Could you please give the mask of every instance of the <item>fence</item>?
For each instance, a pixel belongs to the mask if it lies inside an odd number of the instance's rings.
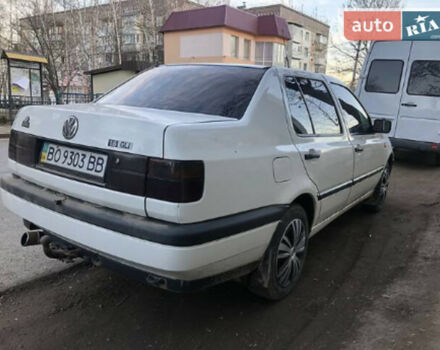
[[[33,98],[25,96],[15,96],[10,99],[8,98],[4,99],[0,99],[0,109],[18,109],[25,106],[32,105],[45,105],[66,104],[70,104],[87,103],[91,102],[100,96],[99,94],[92,95],[92,94],[66,93],[58,94],[58,98],[42,98],[44,99],[33,97]]]
[[[93,101],[97,99],[101,94],[96,94],[94,95],[90,94],[68,93],[63,93],[58,95],[58,98],[35,98],[20,96],[21,97],[15,96],[10,99],[6,98],[0,99],[0,123],[6,123],[11,122],[14,118],[17,111],[21,108],[25,106],[34,105],[45,105],[68,104],[88,103]]]

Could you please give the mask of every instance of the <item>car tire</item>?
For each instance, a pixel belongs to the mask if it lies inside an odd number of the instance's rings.
[[[295,287],[302,271],[307,253],[309,234],[309,224],[307,215],[304,209],[300,205],[294,204],[285,214],[276,229],[270,244],[258,268],[249,276],[248,283],[248,289],[255,294],[269,300],[279,300],[287,296]]]
[[[385,167],[382,173],[380,180],[376,186],[373,194],[370,198],[364,205],[364,206],[368,211],[373,213],[377,213],[382,210],[388,191],[389,184],[389,180],[391,173],[392,166],[389,162]]]

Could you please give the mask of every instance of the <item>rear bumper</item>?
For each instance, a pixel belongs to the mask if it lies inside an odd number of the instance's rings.
[[[231,216],[194,224],[174,224],[120,212],[88,203],[53,192],[13,176],[7,176],[1,180],[1,191],[3,202],[7,208],[62,240],[118,264],[167,278],[187,281],[198,280],[224,273],[257,261],[262,257],[278,222],[285,210],[286,206],[273,206]]]
[[[117,258],[108,256],[102,253],[90,250],[61,238],[57,235],[47,231],[45,234],[49,235],[52,241],[62,246],[73,248],[77,248],[80,250],[79,257],[87,258],[95,264],[112,270],[121,274],[125,277],[130,278],[155,287],[175,292],[190,292],[199,291],[220,283],[246,275],[258,267],[259,261],[252,262],[215,275],[202,278],[198,278],[193,280],[187,280],[167,277],[159,272],[151,272],[140,267],[125,262]]]
[[[427,142],[421,141],[410,140],[406,139],[392,138],[390,136],[390,140],[392,145],[394,149],[399,150],[408,150],[428,152],[432,152],[439,153],[440,151],[440,143]]]

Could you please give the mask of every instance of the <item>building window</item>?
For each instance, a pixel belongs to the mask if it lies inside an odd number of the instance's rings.
[[[244,59],[249,60],[250,60],[251,56],[250,54],[251,52],[251,41],[247,39],[244,39]]]
[[[317,35],[318,39],[317,37],[318,44],[319,43],[324,45],[327,44],[327,37],[323,35],[319,34]]]
[[[284,64],[284,58],[285,54],[284,50],[285,46],[277,43],[265,42],[256,42],[256,56],[255,58],[256,64],[263,65],[272,66],[270,65],[283,66]]]
[[[307,71],[308,67],[308,64],[307,63],[303,63],[303,70],[306,71]]]
[[[239,48],[239,39],[237,36],[231,35],[231,40],[230,44],[231,44],[230,50],[231,57],[238,58]]]
[[[300,60],[296,59],[292,59],[291,64],[291,68],[295,69],[299,69],[301,68],[300,66],[300,62],[301,64]]]
[[[157,44],[159,45],[163,45],[163,40],[164,36],[163,33],[157,33],[157,38],[156,36]]]
[[[156,26],[159,27],[163,26],[164,22],[164,17],[162,16],[156,16]]]
[[[136,44],[139,43],[140,36],[138,35],[140,34],[127,34],[123,35],[123,43],[128,45],[132,44]]]
[[[304,49],[305,58],[306,57],[310,56],[309,55],[309,50],[306,46]]]
[[[256,45],[256,64],[263,65],[272,65],[273,51],[273,43],[263,42],[257,42]]]
[[[305,32],[305,39],[308,43],[310,40],[310,33],[309,32]]]

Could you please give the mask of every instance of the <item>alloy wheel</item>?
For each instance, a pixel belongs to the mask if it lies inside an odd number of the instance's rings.
[[[301,272],[305,257],[306,245],[306,231],[305,226],[301,219],[296,218],[287,226],[280,241],[277,252],[277,268],[276,275],[279,285],[284,288],[288,287],[290,284],[298,278]]]
[[[388,189],[389,184],[390,170],[388,165],[387,167],[385,167],[379,186],[379,197],[380,199],[384,199],[386,197]]]

